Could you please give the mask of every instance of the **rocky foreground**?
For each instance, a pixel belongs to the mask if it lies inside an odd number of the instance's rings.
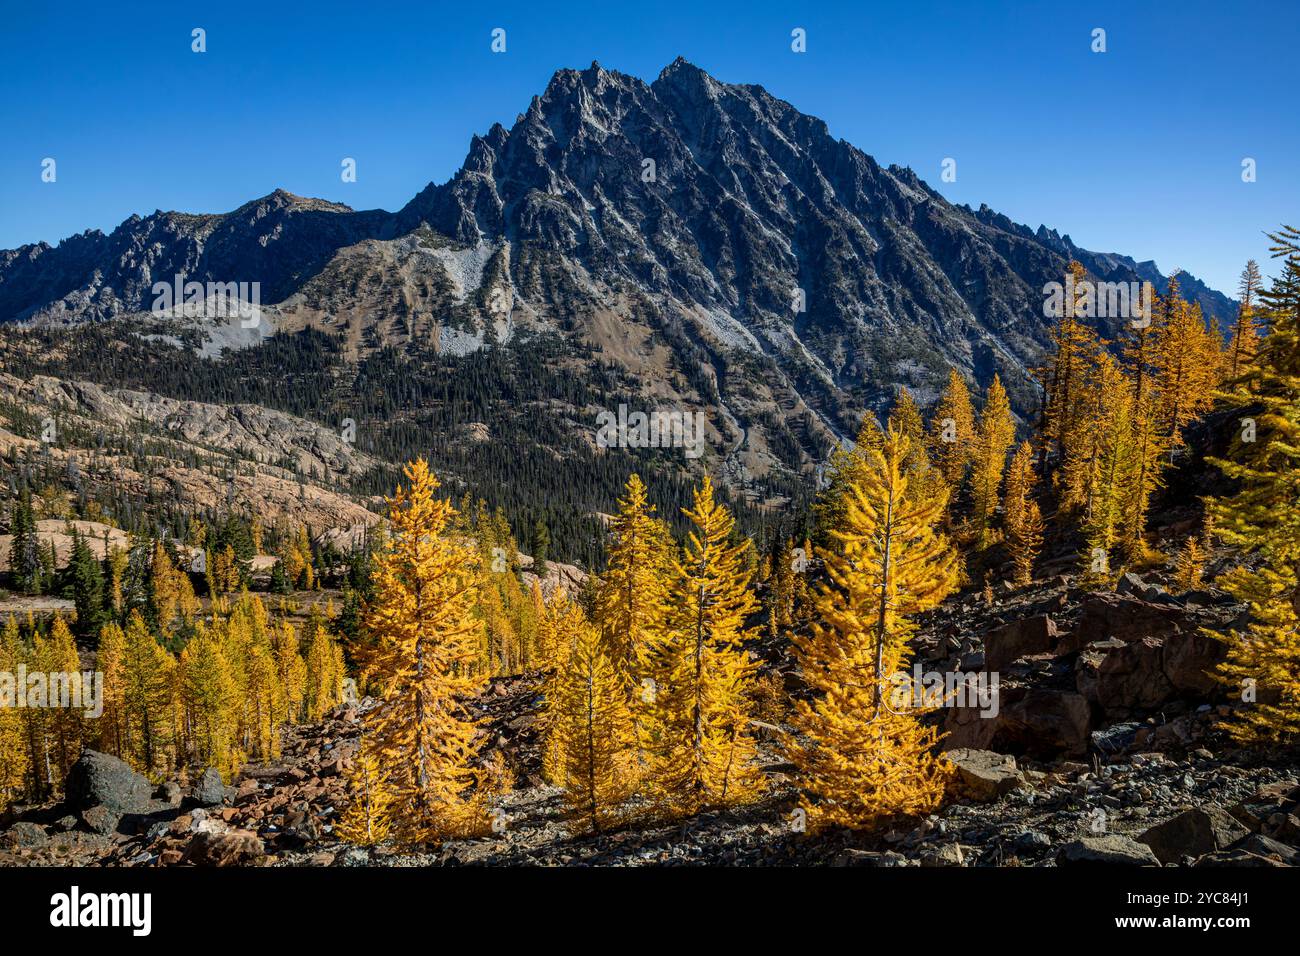
[[[782,715],[769,716],[760,730],[771,792],[757,805],[668,824],[635,824],[609,834],[573,836],[564,820],[560,791],[540,780],[536,719],[540,701],[537,677],[497,679],[475,704],[486,725],[485,752],[501,751],[516,774],[515,789],[497,805],[491,836],[453,841],[420,853],[349,848],[331,835],[345,801],[344,774],[355,752],[367,701],[335,711],[319,724],[287,729],[279,761],[246,767],[229,787],[212,770],[195,780],[154,785],[114,758],[87,751],[71,772],[60,804],[26,808],[0,835],[0,865],[227,866],[522,864],[557,865],[695,865],[1052,866],[1100,863],[1140,865],[1300,866],[1300,753],[1282,751],[1256,752],[1235,748],[1220,724],[1233,708],[1205,674],[1220,658],[1223,646],[1203,629],[1229,627],[1244,610],[1218,591],[1171,595],[1157,583],[1127,575],[1113,592],[1079,591],[1065,577],[1020,590],[1002,585],[993,604],[980,594],[949,602],[925,620],[917,658],[928,671],[999,674],[999,704],[996,716],[953,706],[941,711],[957,781],[951,803],[910,827],[870,837],[840,832],[803,834],[794,791],[780,748]],[[799,693],[790,660],[775,652],[765,665]]]

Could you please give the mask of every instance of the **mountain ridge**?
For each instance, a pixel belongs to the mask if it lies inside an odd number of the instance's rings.
[[[267,334],[313,328],[343,337],[354,360],[383,345],[457,355],[532,334],[555,335],[622,369],[647,402],[707,410],[721,469],[741,481],[773,470],[810,469],[831,444],[855,433],[861,414],[886,410],[904,386],[923,403],[934,397],[952,366],[980,389],[999,373],[1021,418],[1034,415],[1038,388],[1031,375],[1049,341],[1043,291],[1076,258],[1100,281],[1169,283],[1151,261],[1081,249],[1054,228],[1024,226],[989,208],[953,205],[907,167],[885,166],[759,85],[727,84],[679,57],[650,83],[600,66],[559,70],[509,129],[499,123],[472,138],[463,165],[448,181],[428,184],[398,211],[362,210],[278,190],[222,215],[163,212],[131,217],[111,233],[87,231],[53,246],[42,243],[0,252],[0,322],[80,324],[148,311],[153,283],[181,274],[194,281],[260,281],[263,330],[240,338],[206,327],[205,354],[255,345]],[[1183,290],[1221,323],[1231,318],[1232,300],[1184,275]],[[1098,319],[1101,334],[1117,339],[1125,319]]]

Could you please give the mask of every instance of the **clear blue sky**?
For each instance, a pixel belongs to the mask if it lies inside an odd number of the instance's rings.
[[[1287,95],[1300,41],[1300,4],[1290,0],[1238,4],[1193,2],[1012,4],[998,2],[692,3],[534,3],[242,2],[7,3],[0,33],[0,248],[58,239],[87,228],[111,229],[130,214],[163,209],[220,213],[278,188],[367,208],[397,209],[428,182],[448,179],[465,156],[471,134],[514,120],[557,68],[600,64],[650,80],[679,53],[724,81],[760,83],[884,163],[908,165],[953,201],[990,205],[1018,221],[1058,228],[1086,247],[1155,259],[1165,272],[1177,265],[1230,292],[1246,258],[1267,259],[1262,230],[1300,219],[1300,125]],[[790,30],[807,29],[808,53],[790,52]],[[357,159],[358,182],[340,182],[341,158]],[[1257,159],[1258,182],[1241,182],[1242,157]],[[507,53],[490,52],[490,31],[507,29]],[[206,28],[208,52],[190,52],[193,27]],[[57,183],[41,183],[41,160],[57,159]],[[939,181],[944,157],[957,159],[957,182]],[[1107,30],[1107,53],[1089,50],[1094,27]]]

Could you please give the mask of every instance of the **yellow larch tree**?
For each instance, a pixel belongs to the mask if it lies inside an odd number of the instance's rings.
[[[996,373],[986,392],[984,407],[981,411],[972,453],[972,479],[973,501],[971,525],[979,546],[986,544],[991,523],[999,502],[999,493],[1006,465],[1007,453],[1014,441],[1015,428],[1008,397]]]
[[[920,410],[910,392],[905,388],[901,388],[896,402],[887,420],[887,428],[891,427],[908,438],[911,450],[904,467],[909,479],[909,487],[916,496],[927,496],[940,486],[947,485],[943,475],[932,463],[926,447],[927,438],[924,421]]]
[[[241,696],[220,640],[206,629],[202,629],[182,650],[179,665],[184,737],[182,744],[187,760],[197,768],[215,767],[227,783],[242,764],[243,755],[239,743]]]
[[[1083,321],[1089,306],[1086,295],[1073,302],[1064,299],[1052,332],[1052,360],[1042,374],[1044,392],[1043,409],[1039,432],[1042,441],[1041,464],[1058,471],[1079,448],[1079,428],[1084,420],[1090,370],[1103,346],[1096,332]],[[1087,280],[1086,270],[1079,262],[1070,261],[1067,278],[1079,290]]]
[[[661,648],[667,616],[666,590],[670,567],[670,535],[655,515],[645,487],[638,474],[630,475],[619,503],[619,511],[610,524],[611,541],[606,569],[597,586],[595,601],[595,621],[608,656],[620,674],[632,705],[639,764],[645,766],[650,741],[653,735],[655,658]]]
[[[1146,541],[1146,527],[1151,497],[1162,485],[1162,458],[1166,450],[1166,441],[1159,431],[1156,403],[1148,398],[1140,401],[1135,390],[1129,417],[1131,425],[1132,440],[1128,460],[1129,473],[1124,477],[1124,485],[1121,491],[1120,544],[1124,560],[1129,563],[1142,563],[1150,560],[1153,554]]]
[[[843,523],[849,487],[860,479],[871,451],[881,448],[883,440],[880,424],[871,412],[863,416],[855,441],[851,447],[842,446],[835,449],[830,456],[827,468],[819,481],[822,490],[813,506],[814,521],[818,543],[824,546],[830,544],[829,533]]]
[[[1228,353],[1226,357],[1226,377],[1229,382],[1236,382],[1252,362],[1258,345],[1259,337],[1256,315],[1258,299],[1262,286],[1262,276],[1256,261],[1252,259],[1247,262],[1240,277],[1238,311],[1228,346]]]
[[[553,785],[564,786],[565,776],[564,733],[558,729],[562,719],[560,715],[561,685],[576,641],[583,628],[591,627],[579,605],[571,601],[563,589],[557,588],[543,608],[539,623],[539,650],[545,675],[541,689],[544,706],[539,716],[540,732],[543,740],[542,771],[543,778]]]
[[[945,505],[942,495],[922,501],[908,495],[903,464],[909,452],[908,440],[891,430],[881,449],[871,451],[860,481],[851,487],[843,526],[831,532],[840,546],[822,551],[829,579],[817,595],[818,617],[810,635],[796,635],[795,645],[801,676],[814,695],[796,703],[796,734],[790,748],[810,829],[830,825],[873,830],[903,817],[930,812],[940,804],[949,775],[947,764],[932,754],[938,739],[935,729],[924,726],[908,696],[891,693],[910,660],[907,642],[914,628],[910,617],[937,604],[956,585],[956,555],[946,538],[935,531]]]
[[[665,591],[670,560],[665,531],[654,515],[655,506],[649,502],[647,490],[638,474],[632,474],[626,484],[623,497],[619,499],[619,511],[610,524],[611,542],[606,570],[600,581],[596,599],[596,617],[610,658],[628,675],[639,678],[662,640],[665,615]]]
[[[553,748],[563,761],[562,778],[567,809],[575,830],[603,831],[622,822],[622,807],[634,791],[639,777],[638,759],[633,719],[623,677],[604,651],[605,645],[595,628],[583,620],[574,631],[572,651],[557,673],[552,700],[548,700],[548,736],[558,737]]]
[[[966,382],[956,370],[950,368],[947,384],[932,415],[929,437],[929,456],[943,476],[953,495],[957,493],[965,477],[971,458],[975,434],[975,416]]]
[[[1111,355],[1103,354],[1098,361],[1094,388],[1089,397],[1087,417],[1081,429],[1086,445],[1086,468],[1079,472],[1082,483],[1079,490],[1082,524],[1088,552],[1084,557],[1089,573],[1100,578],[1110,577],[1112,552],[1121,539],[1124,526],[1126,496],[1130,494],[1137,456],[1133,424],[1134,402],[1122,369]]]
[[[109,623],[101,629],[95,658],[96,670],[103,674],[103,712],[96,723],[97,737],[96,745],[101,751],[122,757],[124,736],[125,674],[125,633],[117,623]]]
[[[1300,231],[1288,226],[1271,235],[1273,256],[1284,260],[1281,275],[1259,296],[1266,333],[1242,379],[1242,412],[1255,429],[1242,429],[1232,447],[1231,458],[1213,462],[1240,485],[1237,493],[1208,503],[1215,536],[1253,558],[1222,576],[1215,582],[1248,604],[1251,615],[1246,629],[1228,633],[1228,655],[1218,674],[1246,706],[1239,708],[1227,727],[1236,739],[1250,743],[1294,742],[1300,735],[1300,509],[1295,506],[1300,499]]]
[[[303,719],[303,713],[307,682],[307,665],[301,653],[301,642],[298,633],[290,621],[282,621],[271,632],[271,647],[277,673],[277,678],[282,690],[281,700],[283,705],[283,711],[277,715],[277,723],[295,723]]]
[[[370,751],[364,738],[347,773],[348,806],[343,813],[335,832],[340,839],[361,846],[374,846],[388,839],[393,827],[392,813],[393,797],[386,785],[378,757]]]
[[[1035,498],[1035,479],[1032,447],[1028,441],[1023,441],[1013,456],[1008,469],[1005,486],[1004,523],[1006,545],[1011,555],[1015,573],[1015,582],[1022,587],[1032,581],[1034,562],[1041,548],[1043,535],[1043,521],[1040,508]]]
[[[677,565],[669,594],[670,628],[662,659],[658,701],[660,734],[654,777],[655,790],[671,813],[691,815],[704,808],[737,805],[753,801],[763,790],[763,777],[756,763],[757,747],[750,725],[756,667],[742,645],[753,634],[744,628],[746,618],[759,607],[743,564],[751,543],[731,544],[734,519],[715,499],[712,481],[706,476],[694,494],[693,509],[682,509],[692,524],[685,553]]]
[[[449,501],[434,497],[440,483],[421,458],[404,467],[408,484],[388,500],[391,535],[387,551],[377,555],[373,578],[375,599],[366,608],[364,626],[372,641],[363,665],[381,692],[382,702],[365,717],[366,730],[385,775],[384,783],[393,797],[394,838],[407,845],[484,832],[487,827],[487,801],[482,772],[473,764],[478,753],[477,728],[466,702],[483,687],[486,678],[477,670],[479,626],[472,613],[476,599],[474,555],[468,545],[447,535],[455,510]]]
[[[52,706],[57,702],[49,701],[52,707],[46,727],[50,738],[51,782],[55,787],[61,787],[64,778],[79,756],[85,728],[84,710],[69,706]],[[48,638],[35,641],[34,668],[49,675],[49,694],[55,694],[55,675],[59,675],[60,682],[81,684],[81,669],[78,653],[72,633],[62,614],[56,614]],[[91,688],[83,688],[84,693],[89,693]],[[89,707],[88,698],[83,707]]]
[[[168,630],[176,618],[179,610],[179,586],[176,570],[162,541],[157,539],[154,543],[149,577],[151,605],[158,627],[164,630]]]
[[[17,796],[24,791],[31,765],[28,747],[24,735],[24,727],[20,712],[14,706],[16,701],[0,701],[0,813],[4,812]],[[14,682],[13,694],[24,692],[17,686],[16,677],[19,665],[24,662],[25,650],[16,618],[10,613],[0,634],[0,674],[10,675]]]
[[[1180,445],[1182,429],[1212,406],[1223,357],[1214,335],[1207,329],[1199,304],[1191,305],[1181,297],[1176,277],[1171,279],[1169,293],[1165,298],[1162,322],[1155,326],[1155,340],[1152,360],[1158,396],[1156,413],[1159,426],[1171,452]]]
[[[1176,559],[1174,580],[1181,592],[1192,591],[1201,585],[1204,569],[1205,553],[1199,540],[1194,536],[1188,536]]]
[[[307,721],[318,721],[330,710],[339,705],[343,698],[343,684],[346,676],[341,648],[331,635],[324,619],[317,613],[313,613],[307,625],[308,651],[305,662],[304,705]]]
[[[123,657],[123,711],[122,730],[124,741],[122,757],[136,769],[148,775],[155,775],[167,768],[167,760],[173,740],[174,660],[159,644],[138,612],[132,611],[127,621]]]

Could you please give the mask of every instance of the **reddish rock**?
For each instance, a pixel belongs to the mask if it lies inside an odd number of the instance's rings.
[[[1056,651],[1062,654],[1080,650],[1093,642],[1115,639],[1130,643],[1147,638],[1163,638],[1197,627],[1189,622],[1184,611],[1176,607],[1152,604],[1127,595],[1094,593],[1087,596],[1081,606],[1078,620],[1073,631],[1063,637]]]
[[[266,854],[261,840],[252,832],[245,830],[233,830],[221,833],[199,832],[191,841],[184,854],[184,860],[195,865],[220,867],[237,866],[257,866],[264,862]]]
[[[943,744],[945,750],[964,748],[1026,754],[1038,757],[1083,756],[1089,748],[1092,715],[1088,701],[1078,693],[1037,688],[1018,687],[1000,690],[998,713],[994,716],[982,716],[978,708],[956,707],[948,709],[944,728],[946,735]]]
[[[992,671],[1001,670],[1023,656],[1043,653],[1052,650],[1057,642],[1057,628],[1052,618],[1046,615],[1037,615],[1024,619],[1010,622],[986,634],[984,638],[985,660],[986,669]]]
[[[103,835],[111,834],[116,830],[122,814],[102,804],[83,809],[80,815],[83,823],[93,832]]]
[[[1173,697],[1174,689],[1163,672],[1164,642],[1153,638],[1144,638],[1110,651],[1097,669],[1096,691],[1098,703],[1108,712],[1153,708]]]
[[[1174,689],[1182,693],[1205,695],[1219,691],[1221,687],[1212,674],[1226,655],[1226,647],[1223,642],[1201,631],[1195,631],[1166,638],[1162,663],[1164,674]]]
[[[1130,642],[1115,639],[1090,645],[1082,651],[1077,662],[1076,683],[1080,693],[1103,708],[1109,714],[1122,715],[1137,710],[1150,710],[1182,695],[1199,699],[1217,689],[1217,684],[1210,675],[1224,655],[1222,644],[1206,633],[1177,633],[1163,639],[1145,638]]]

